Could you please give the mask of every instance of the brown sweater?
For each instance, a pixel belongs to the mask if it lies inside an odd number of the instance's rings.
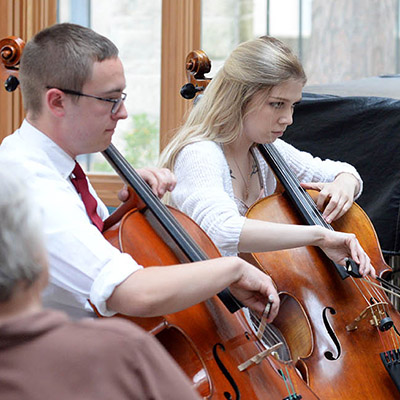
[[[133,323],[115,318],[108,319],[71,321],[63,313],[47,310],[22,317],[14,318],[0,324],[0,400],[69,400],[73,399],[86,400],[92,399],[135,400],[170,400],[196,400],[200,399],[187,378],[178,366],[156,339]]]

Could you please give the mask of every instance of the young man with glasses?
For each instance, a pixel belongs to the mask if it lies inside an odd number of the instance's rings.
[[[79,196],[74,182],[77,178],[75,160],[78,155],[105,150],[109,146],[118,121],[128,117],[124,104],[126,83],[123,66],[113,43],[90,29],[72,24],[57,24],[38,33],[26,46],[22,55],[19,75],[26,114],[26,118],[20,128],[4,140],[0,148],[0,158],[7,158],[11,169],[15,162],[26,169],[26,184],[32,188],[36,202],[40,205],[44,215],[44,230],[50,265],[50,283],[45,291],[43,299],[46,306],[62,309],[75,318],[94,315],[88,299],[104,317],[119,313],[136,316],[147,317],[173,313],[205,300],[228,287],[233,295],[245,305],[260,313],[271,303],[268,321],[272,320],[278,311],[279,299],[271,279],[259,270],[237,257],[221,258],[201,262],[162,267],[158,266],[143,268],[128,254],[122,253],[111,245],[89,218],[89,212]],[[160,197],[175,186],[174,177],[169,170],[145,169],[139,172]],[[97,203],[97,212],[103,220],[108,216],[106,208],[89,184],[90,193]]]

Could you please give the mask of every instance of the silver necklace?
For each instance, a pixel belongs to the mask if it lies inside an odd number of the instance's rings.
[[[249,189],[250,179],[246,180],[239,166],[234,157],[232,157],[233,160],[239,172],[244,184],[245,192],[245,199],[247,199],[249,195]],[[252,175],[249,175],[249,179],[251,176]],[[250,159],[250,164],[251,162],[251,157]]]

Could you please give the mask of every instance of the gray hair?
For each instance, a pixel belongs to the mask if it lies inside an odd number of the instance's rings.
[[[7,302],[12,296],[14,290],[19,281],[29,285],[36,281],[42,272],[46,258],[43,236],[40,228],[42,224],[39,209],[32,203],[29,192],[24,184],[21,170],[14,168],[10,169],[8,163],[2,162],[0,166],[0,185],[1,189],[0,204],[0,302]]]
[[[166,147],[160,157],[160,165],[173,170],[176,157],[180,150],[186,145],[197,141],[208,140],[226,144],[234,141],[242,133],[244,114],[253,111],[245,108],[255,95],[261,91],[267,97],[271,89],[290,80],[300,81],[304,85],[306,81],[306,75],[299,60],[284,43],[273,37],[265,36],[242,43],[235,48],[211,82],[207,87],[198,103],[192,109],[185,123]],[[258,103],[253,106],[258,108],[262,102]]]
[[[37,33],[26,45],[22,53],[20,65],[19,77],[25,110],[30,112],[33,118],[40,114],[42,107],[42,96],[47,87],[52,87],[80,91],[91,75],[94,62],[100,62],[107,59],[118,57],[118,49],[110,40],[88,28],[79,25],[68,23],[63,23],[51,26]]]

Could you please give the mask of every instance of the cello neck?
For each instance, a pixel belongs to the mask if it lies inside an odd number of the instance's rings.
[[[303,187],[302,188],[298,179],[288,166],[276,148],[273,144],[259,144],[257,147],[262,155],[281,183],[292,203],[305,223],[309,225],[317,225],[328,229],[333,230],[332,226],[325,221],[312,198]],[[353,260],[349,259],[348,260],[345,268],[333,262],[331,262],[342,279],[347,279],[350,275],[357,278],[361,277],[358,271],[358,266]]]
[[[257,147],[264,158],[279,180],[294,205],[306,224],[311,225],[319,225],[332,230],[332,228],[323,218],[315,203],[305,189],[301,187],[299,180],[287,165],[278,151],[273,144],[259,144]]]
[[[187,232],[179,223],[170,211],[152,191],[151,189],[112,143],[108,148],[102,152],[103,155],[118,174],[136,193],[146,205],[148,209],[166,231],[190,262],[202,261],[208,259],[208,257]],[[243,306],[230,292],[227,287],[217,295],[231,313],[235,312]]]
[[[192,262],[206,260],[207,257],[190,236],[181,226],[169,210],[152,191],[151,189],[113,144],[109,144],[111,145],[102,153],[107,160],[118,174],[138,195],[158,221],[169,234],[191,263]]]

